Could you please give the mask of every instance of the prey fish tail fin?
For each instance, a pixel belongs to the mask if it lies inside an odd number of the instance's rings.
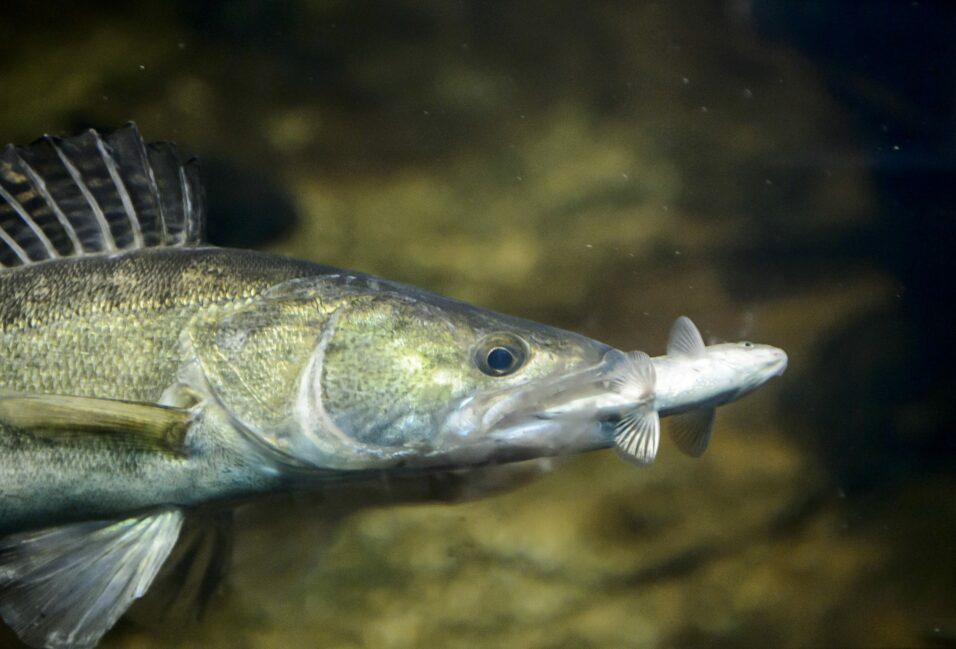
[[[70,138],[43,137],[27,147],[7,146],[0,151],[0,269],[30,265],[52,259],[116,253],[151,247],[200,245],[204,218],[203,197],[195,161],[181,163],[173,145],[166,143],[145,144],[134,124],[130,123],[106,136],[92,130]]]
[[[85,649],[94,646],[135,600],[145,593],[177,541],[184,516],[178,509],[161,509],[119,521],[88,521],[11,535],[0,539],[0,615],[21,639],[32,646],[53,649]]]

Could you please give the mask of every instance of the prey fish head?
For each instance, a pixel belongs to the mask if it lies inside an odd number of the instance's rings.
[[[606,345],[577,334],[478,308],[412,287],[358,274],[330,274],[290,281],[243,306],[197,328],[193,347],[210,390],[241,428],[288,463],[335,470],[448,467],[510,461],[577,452],[610,446],[614,429],[595,411],[593,395],[614,389],[613,376],[625,355]],[[574,401],[589,405],[583,408],[561,407]]]
[[[770,345],[741,341],[742,342],[721,343],[707,346],[704,359],[706,366],[706,372],[702,372],[704,379],[714,394],[715,405],[735,401],[757,389],[771,379],[783,374],[788,364],[787,354],[781,349]]]

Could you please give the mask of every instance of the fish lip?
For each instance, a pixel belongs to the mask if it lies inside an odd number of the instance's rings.
[[[789,361],[788,355],[783,350],[777,349],[778,354],[774,371],[772,377],[782,376],[788,367]]]

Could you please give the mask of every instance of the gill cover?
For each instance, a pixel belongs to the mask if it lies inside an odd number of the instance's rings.
[[[249,437],[284,463],[315,468],[343,470],[385,468],[400,463],[404,458],[429,451],[441,406],[467,388],[463,375],[470,339],[449,325],[440,306],[400,294],[385,283],[367,276],[332,274],[286,281],[245,304],[207,313],[196,321],[189,334],[189,343],[207,390]]]
[[[334,439],[316,435],[312,429],[303,429],[296,416],[302,378],[316,352],[320,353],[330,328],[334,328],[334,310],[310,282],[293,280],[274,287],[260,296],[242,304],[213,310],[200,316],[188,332],[188,343],[205,385],[214,400],[224,408],[240,429],[263,449],[270,451],[273,458],[295,465],[322,466],[338,451]]]

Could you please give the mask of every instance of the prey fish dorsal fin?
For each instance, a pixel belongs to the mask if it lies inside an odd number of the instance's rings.
[[[94,646],[135,600],[146,592],[176,541],[183,521],[183,514],[177,509],[164,509],[119,521],[89,521],[10,535],[0,540],[0,615],[21,639],[32,646],[56,649],[85,649]]]
[[[185,410],[152,404],[105,399],[56,395],[0,395],[0,422],[35,435],[48,437],[109,436],[122,442],[173,453],[184,453],[185,437],[192,420],[191,414]]]
[[[681,316],[676,319],[671,328],[668,340],[666,352],[668,356],[677,356],[698,357],[704,354],[705,346],[700,332],[691,320],[685,316]]]
[[[711,437],[716,413],[716,408],[695,410],[670,417],[669,427],[671,438],[680,450],[691,457],[700,457],[706,450]]]
[[[0,153],[0,268],[19,267],[53,259],[118,253],[152,247],[200,245],[204,222],[203,197],[195,161],[181,163],[173,145],[168,143],[145,144],[135,124],[131,123],[106,136],[92,130],[70,138],[43,137],[27,147],[6,146]]]

